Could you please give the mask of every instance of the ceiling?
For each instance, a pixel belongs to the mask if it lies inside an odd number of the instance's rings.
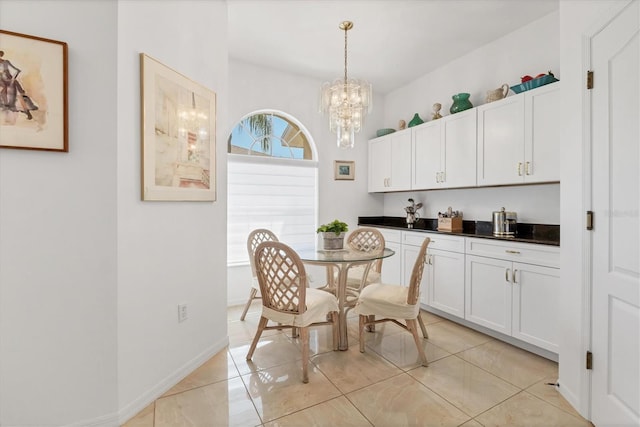
[[[342,21],[351,20],[355,27],[348,32],[348,77],[365,79],[373,83],[374,93],[388,93],[443,65],[550,13],[558,9],[560,0],[227,0],[229,20],[229,53],[231,58],[328,81],[342,77],[344,72],[344,32],[337,27]]]

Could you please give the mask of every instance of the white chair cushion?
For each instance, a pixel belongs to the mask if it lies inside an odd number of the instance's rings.
[[[407,297],[409,288],[403,286],[375,283],[365,287],[361,292],[355,307],[355,312],[361,315],[373,315],[390,318],[399,319],[415,319],[419,313],[419,304],[411,305],[407,304]]]
[[[333,294],[314,288],[306,288],[306,303],[307,309],[304,313],[300,315],[284,313],[273,310],[267,307],[262,306],[262,315],[272,321],[288,325],[292,325],[298,327],[303,327],[318,322],[325,322],[327,319],[327,314],[333,311],[339,311],[337,298]]]

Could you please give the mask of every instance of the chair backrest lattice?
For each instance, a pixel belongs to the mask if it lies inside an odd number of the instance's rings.
[[[381,232],[373,228],[367,227],[362,227],[353,231],[347,238],[347,245],[354,250],[369,252],[385,249],[385,239]],[[373,264],[373,271],[381,272],[382,260],[380,259]]]
[[[258,245],[254,258],[262,299],[264,306],[274,310],[291,314],[302,314],[306,309],[306,287],[307,279],[304,265],[295,251],[284,243],[272,241],[267,241]]]
[[[268,241],[273,241],[278,242],[279,240],[275,234],[271,231],[267,229],[254,229],[249,235],[247,239],[247,249],[248,253],[253,277],[257,277],[256,267],[254,260],[254,255],[257,248],[261,243]]]
[[[420,250],[413,267],[409,285],[409,290],[407,298],[407,303],[410,305],[414,305],[418,303],[420,288],[420,284],[423,275],[424,267],[427,261],[427,248],[430,242],[430,238],[425,238],[425,239],[421,246]]]

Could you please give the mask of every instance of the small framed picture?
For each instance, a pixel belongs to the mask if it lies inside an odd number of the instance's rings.
[[[334,164],[334,180],[354,180],[355,174],[355,161],[350,161],[336,160]]]

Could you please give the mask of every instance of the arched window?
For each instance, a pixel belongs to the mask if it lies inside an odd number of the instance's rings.
[[[273,231],[281,241],[298,248],[314,244],[316,239],[315,229],[317,213],[317,154],[311,136],[301,123],[287,113],[271,110],[260,110],[252,113],[241,119],[233,129],[228,140],[228,265],[239,265],[248,263],[246,240],[250,231],[259,228],[267,228]]]

